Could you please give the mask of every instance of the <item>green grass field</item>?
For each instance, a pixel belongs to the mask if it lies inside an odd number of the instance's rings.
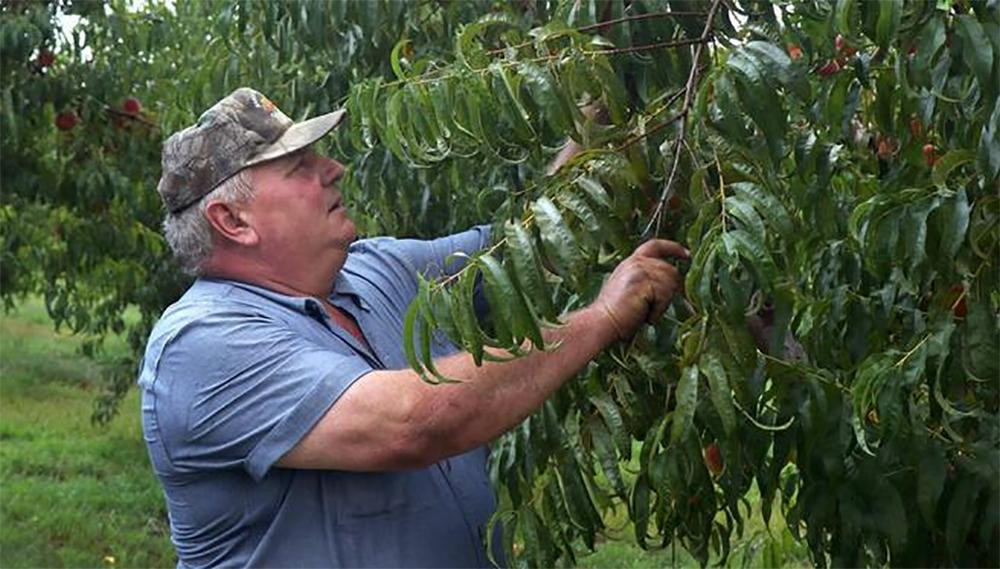
[[[104,429],[90,424],[99,368],[77,352],[82,339],[55,331],[40,302],[29,300],[10,313],[0,313],[0,567],[172,567],[175,563],[161,491],[149,465],[140,430],[137,393],[133,390],[123,403],[119,417]],[[646,553],[633,544],[630,529],[620,520],[609,520],[609,525],[623,528],[610,534],[594,553],[580,554],[579,567],[596,568],[628,568],[697,567],[697,563],[681,548]],[[803,547],[792,542],[786,530],[768,532],[757,516],[748,523],[746,535],[733,545],[733,555],[726,564],[733,567],[808,566]],[[106,347],[110,356],[125,350],[121,340],[111,339]]]

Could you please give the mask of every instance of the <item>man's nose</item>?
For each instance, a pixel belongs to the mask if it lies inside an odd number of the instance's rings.
[[[332,158],[324,157],[326,174],[325,179],[325,185],[330,185],[342,178],[346,170],[344,165],[333,159]]]

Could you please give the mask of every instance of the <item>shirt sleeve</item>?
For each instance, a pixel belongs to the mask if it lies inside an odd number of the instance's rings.
[[[165,344],[156,367],[156,418],[167,456],[176,473],[242,467],[256,480],[260,480],[275,463],[301,440],[354,381],[372,369],[366,362],[345,347],[320,345],[271,316],[231,313],[211,314],[188,323]]]
[[[430,278],[436,278],[441,276],[455,274],[464,264],[464,260],[459,257],[451,258],[455,253],[461,252],[469,255],[473,255],[490,245],[491,239],[491,228],[487,225],[481,225],[459,233],[431,240],[399,239],[394,244],[407,259],[416,271]]]

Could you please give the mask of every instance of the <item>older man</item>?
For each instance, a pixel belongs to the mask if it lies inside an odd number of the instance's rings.
[[[203,113],[196,125],[170,136],[163,149],[163,173],[158,189],[168,211],[164,225],[168,241],[184,267],[199,277],[180,300],[168,308],[151,334],[140,375],[143,427],[153,466],[164,487],[180,567],[244,565],[283,567],[330,566],[486,566],[484,530],[496,504],[485,469],[486,444],[524,419],[599,352],[661,314],[678,284],[678,274],[664,257],[688,255],[682,247],[669,241],[648,241],[614,271],[593,305],[565,316],[566,326],[547,331],[547,341],[573,338],[551,352],[536,352],[512,361],[475,366],[470,356],[445,343],[433,345],[439,371],[464,383],[430,387],[407,367],[402,348],[402,318],[417,289],[416,274],[442,275],[458,269],[444,262],[455,251],[473,253],[488,244],[488,229],[480,228],[432,241],[379,238],[358,241],[337,185],[344,166],[313,151],[311,145],[341,122],[343,110],[295,124],[260,93],[244,87]]]

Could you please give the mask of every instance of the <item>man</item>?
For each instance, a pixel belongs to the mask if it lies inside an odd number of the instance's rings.
[[[151,334],[140,375],[144,434],[154,467],[164,487],[180,567],[238,565],[282,567],[331,566],[488,566],[482,535],[496,504],[485,469],[486,444],[527,417],[600,351],[663,313],[678,283],[677,271],[663,259],[688,253],[669,241],[648,241],[614,271],[593,305],[565,316],[566,325],[546,332],[549,342],[572,338],[551,352],[537,352],[509,362],[474,365],[471,356],[443,343],[434,344],[435,365],[445,375],[465,382],[431,387],[407,367],[402,349],[402,317],[417,289],[416,272],[436,277],[459,269],[444,262],[455,251],[472,253],[488,245],[488,230],[481,228],[428,242],[382,238],[358,241],[336,184],[344,170],[341,164],[317,154],[309,146],[341,122],[343,110],[295,124],[258,92],[241,88],[204,113],[196,125],[171,136],[163,147],[163,173],[158,189],[168,211],[163,228],[182,265],[200,277],[179,301],[167,309]]]

